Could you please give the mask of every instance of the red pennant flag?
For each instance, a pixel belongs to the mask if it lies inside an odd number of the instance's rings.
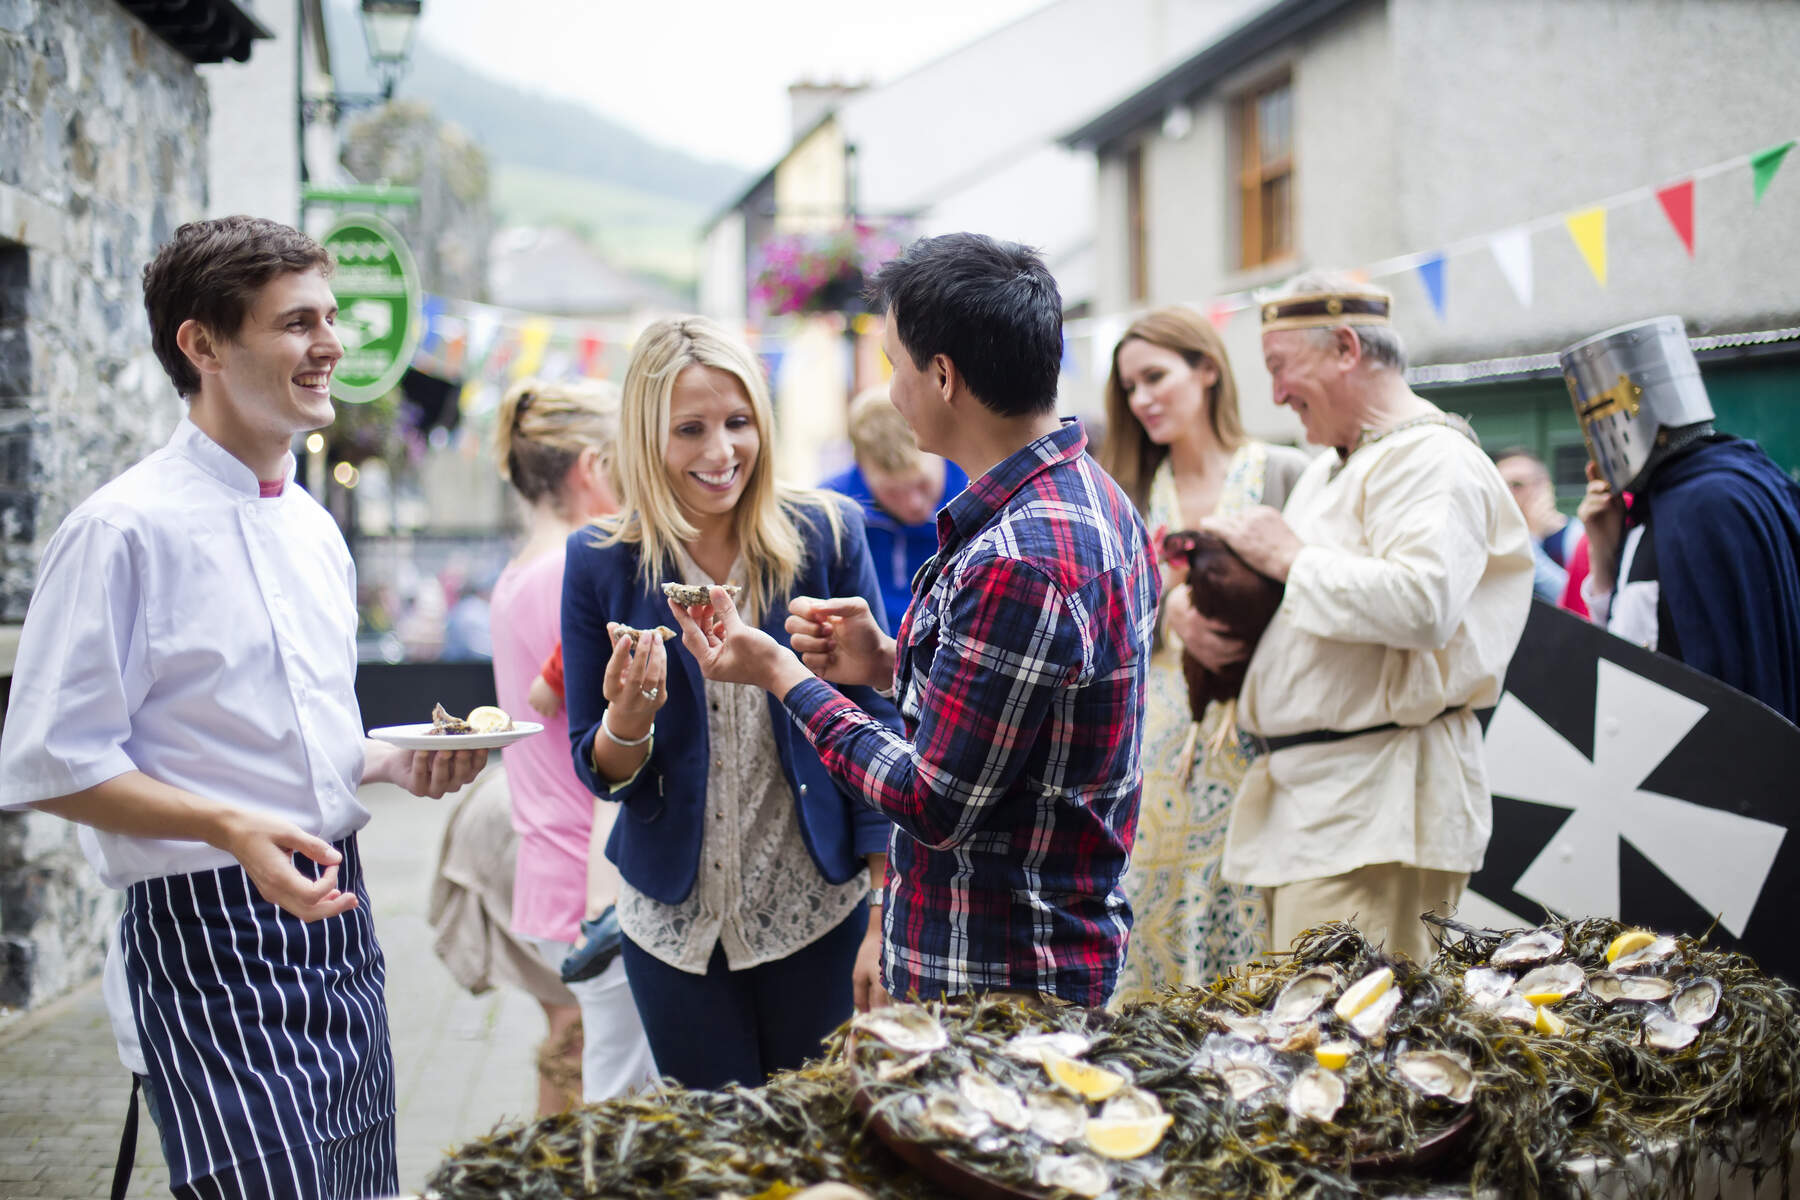
[[[1216,330],[1222,331],[1230,321],[1236,310],[1228,302],[1217,300],[1210,305],[1206,315],[1209,321]]]
[[[1692,179],[1658,190],[1656,195],[1668,219],[1692,258],[1694,254],[1694,182]]]

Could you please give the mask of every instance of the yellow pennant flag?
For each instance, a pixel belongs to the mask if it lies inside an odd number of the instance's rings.
[[[536,372],[539,368],[552,333],[552,322],[542,318],[533,318],[524,322],[519,331],[519,353],[509,374],[515,379],[526,377]]]
[[[1597,281],[1604,288],[1607,281],[1606,209],[1595,207],[1571,214],[1565,218],[1565,225]]]

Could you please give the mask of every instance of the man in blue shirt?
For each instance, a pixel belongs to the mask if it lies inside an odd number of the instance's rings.
[[[885,634],[893,635],[912,600],[911,582],[919,567],[938,550],[937,512],[967,486],[967,478],[960,468],[937,455],[919,452],[910,427],[889,400],[885,387],[864,391],[852,403],[847,423],[855,461],[851,469],[823,481],[822,486],[856,501],[865,510],[867,538],[886,610]]]

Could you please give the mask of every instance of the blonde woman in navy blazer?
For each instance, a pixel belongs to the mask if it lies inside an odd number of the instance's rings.
[[[666,643],[653,631],[671,622],[663,584],[737,583],[745,615],[784,644],[788,600],[795,595],[862,595],[879,608],[880,593],[857,508],[836,496],[779,483],[770,464],[773,434],[767,383],[756,356],[716,324],[691,316],[654,324],[638,340],[625,376],[616,476],[621,514],[576,532],[568,543],[562,612],[567,702],[575,767],[595,794],[623,805],[606,849],[624,879],[619,904],[627,975],[660,1072],[690,1087],[754,1086],[818,1053],[820,1040],[857,1008],[879,1003],[880,901],[890,826],[884,818],[841,792],[780,705],[758,689],[706,682],[678,640]],[[851,689],[853,700],[897,729],[894,706],[869,689]]]

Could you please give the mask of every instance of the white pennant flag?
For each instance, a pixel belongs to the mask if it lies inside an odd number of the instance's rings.
[[[1533,297],[1533,268],[1530,245],[1530,232],[1523,228],[1516,228],[1492,236],[1490,248],[1499,267],[1523,307],[1531,308]]]

